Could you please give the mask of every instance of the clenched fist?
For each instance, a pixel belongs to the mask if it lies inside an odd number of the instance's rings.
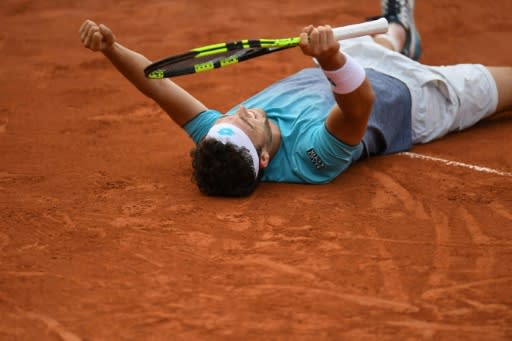
[[[116,39],[112,31],[106,26],[102,24],[98,25],[94,22],[90,20],[85,20],[80,29],[80,37],[84,47],[91,49],[93,51],[104,51],[113,45]]]

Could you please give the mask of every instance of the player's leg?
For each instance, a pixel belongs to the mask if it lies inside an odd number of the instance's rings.
[[[406,32],[403,26],[399,24],[395,23],[390,23],[388,28],[388,32],[384,34],[379,34],[373,37],[375,42],[393,51],[400,52],[404,45],[406,38]]]
[[[512,111],[512,67],[487,67],[494,79],[495,80],[498,92],[498,104],[495,112]]]

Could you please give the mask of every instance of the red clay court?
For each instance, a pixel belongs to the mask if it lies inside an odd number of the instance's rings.
[[[155,59],[206,44],[236,39],[295,36],[306,24],[352,24],[379,13],[378,0],[346,1],[164,1],[35,1],[3,0],[0,5],[0,240],[0,340],[512,340],[512,113],[506,113],[434,143],[414,147],[411,155],[384,156],[358,163],[330,185],[263,184],[253,196],[241,200],[203,197],[191,181],[190,149],[193,143],[160,109],[133,87],[100,55],[82,47],[77,30],[86,18],[110,25],[121,43]],[[435,65],[461,63],[512,65],[512,1],[419,0],[416,17],[423,41],[423,63]],[[276,80],[311,64],[297,48],[213,72],[179,78],[175,80],[210,107],[224,111]]]

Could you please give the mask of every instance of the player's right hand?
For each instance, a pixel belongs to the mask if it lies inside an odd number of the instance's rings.
[[[116,40],[116,39],[112,31],[106,26],[102,24],[98,25],[91,20],[85,20],[81,26],[79,31],[81,40],[84,46],[85,47],[90,49],[93,51],[104,51],[112,46]]]

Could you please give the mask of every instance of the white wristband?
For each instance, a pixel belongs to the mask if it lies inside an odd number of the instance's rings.
[[[338,69],[331,71],[323,70],[325,75],[331,84],[333,92],[339,94],[347,94],[357,89],[365,81],[366,75],[364,68],[352,58],[345,54],[344,54],[346,61],[344,65]]]

